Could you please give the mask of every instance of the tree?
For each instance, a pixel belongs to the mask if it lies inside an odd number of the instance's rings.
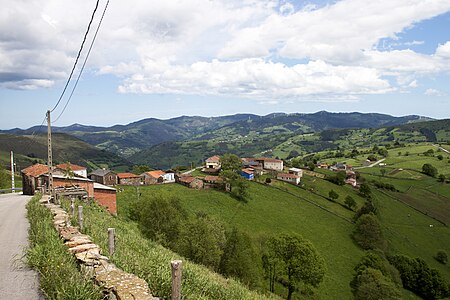
[[[427,175],[432,177],[436,177],[438,173],[437,169],[435,167],[428,163],[427,163],[422,166],[422,172]]]
[[[308,164],[308,168],[312,171],[314,171],[315,167],[315,164],[313,162],[309,162]]]
[[[147,172],[151,170],[151,168],[145,165],[137,165],[133,166],[132,174],[133,173],[137,175],[139,175],[143,173]]]
[[[220,158],[220,162],[222,170],[225,170],[235,172],[239,172],[242,168],[242,162],[240,158],[236,155],[232,154],[225,154]]]
[[[382,156],[385,157],[389,156],[388,155],[388,153],[387,149],[383,148],[380,148],[377,153]]]
[[[367,199],[371,199],[371,189],[368,183],[363,183],[360,185],[359,192],[361,195],[362,196]]]
[[[362,215],[368,214],[373,213],[371,214],[376,214],[377,211],[375,206],[373,202],[371,201],[366,201],[362,207],[356,212],[355,216],[355,220],[359,219]]]
[[[415,258],[413,259],[403,255],[396,255],[388,258],[391,264],[396,267],[400,274],[404,288],[408,289],[421,297],[425,299],[437,299],[444,298],[450,295],[449,292],[449,288],[441,274],[435,269],[430,268],[424,260],[420,258]]]
[[[180,231],[181,225],[187,218],[187,213],[181,206],[180,201],[176,198],[169,198],[162,196],[154,196],[151,198],[145,198],[136,204],[138,217],[139,227],[145,236],[155,241],[160,243],[164,246],[174,249],[176,241]]]
[[[436,253],[435,259],[442,264],[447,264],[448,260],[448,255],[446,251],[444,250],[438,250],[437,255]]]
[[[248,188],[248,183],[245,179],[235,172],[234,172],[230,170],[223,170],[220,172],[220,176],[223,180],[225,184],[225,189],[230,192],[231,195],[235,198],[241,201],[247,201],[249,197]]]
[[[195,218],[188,220],[180,229],[178,240],[176,247],[179,253],[187,257],[197,263],[202,264],[214,270],[218,270],[219,264],[223,251],[225,236],[225,232],[223,226],[216,220],[207,216],[206,214],[198,213]]]
[[[439,174],[438,179],[438,181],[444,183],[446,179],[446,176],[443,174]]]
[[[0,189],[11,188],[11,179],[10,175],[8,175],[7,171],[2,167],[4,166],[0,166]]]
[[[377,161],[377,157],[373,154],[370,155],[366,158],[370,161]]]
[[[385,257],[383,252],[375,250],[375,251],[371,250],[366,252],[366,254],[361,258],[360,262],[356,265],[354,269],[356,274],[350,285],[352,288],[356,288],[357,284],[357,276],[361,274],[365,270],[369,268],[376,269],[374,270],[379,270],[382,274],[384,276],[396,285],[396,286],[401,287],[402,283],[398,270],[393,266],[389,262]]]
[[[344,185],[345,185],[346,174],[345,171],[340,171],[333,175],[327,176],[326,179],[331,182],[337,185],[343,186]]]
[[[347,195],[344,202],[348,208],[353,209],[357,204],[355,200],[349,195]]]
[[[238,278],[242,282],[250,287],[255,288],[260,286],[261,272],[261,266],[255,258],[257,255],[249,236],[233,227],[233,230],[227,234],[226,241],[220,263],[219,270],[221,274]]]
[[[381,168],[380,171],[381,175],[384,177],[387,171],[385,168]]]
[[[439,160],[443,160],[443,158],[444,158],[442,154],[438,154],[440,155],[437,155],[437,157]]]
[[[333,190],[330,190],[328,195],[330,199],[334,200],[334,201],[338,199],[339,198],[339,194]]]
[[[358,245],[365,250],[376,249],[384,250],[387,246],[382,233],[381,226],[378,221],[376,217],[372,214],[365,214],[360,217],[356,223],[356,225],[352,235],[353,238]]]
[[[311,242],[295,235],[282,235],[278,237],[272,238],[269,243],[269,251],[276,260],[276,265],[280,272],[277,280],[288,289],[287,300],[292,299],[292,294],[299,289],[301,284],[303,284],[307,286],[316,287],[322,282],[325,272],[325,262],[314,247]]]
[[[356,300],[377,300],[381,299],[386,300],[390,300],[401,299],[401,295],[397,287],[387,278],[378,270],[372,268],[368,268],[358,274],[355,280],[356,282],[353,291]]]

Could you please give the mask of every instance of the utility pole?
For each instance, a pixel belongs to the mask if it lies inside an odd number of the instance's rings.
[[[49,183],[49,187],[48,185],[50,195],[53,200],[55,200],[55,198],[53,186],[53,174],[52,155],[52,142],[51,131],[51,127],[50,110],[48,110],[47,113],[48,136],[48,163]]]
[[[11,175],[12,188],[11,190],[13,194],[15,191],[15,179],[14,175],[15,171],[14,164],[14,159],[13,152],[12,150],[10,154],[11,162]]]

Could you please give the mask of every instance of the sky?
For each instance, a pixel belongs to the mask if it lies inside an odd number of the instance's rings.
[[[51,114],[55,126],[66,126],[74,123],[103,126],[128,123],[146,118],[167,119],[183,115],[217,116],[239,113],[269,114],[273,112],[308,113],[324,110],[335,112],[376,112],[399,116],[415,114],[441,119],[450,117],[450,0],[353,0],[331,1],[324,0],[298,1],[243,0],[113,1],[109,4],[88,60],[72,97],[63,112],[74,83],[73,79],[60,103]],[[0,0],[0,125],[0,129],[25,128],[41,124],[47,111],[56,105],[72,68],[96,3],[92,0]],[[78,76],[107,0],[100,0],[85,46],[74,74],[74,79]]]

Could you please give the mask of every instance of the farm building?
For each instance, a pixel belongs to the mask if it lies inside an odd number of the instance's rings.
[[[300,183],[300,178],[298,175],[283,173],[278,173],[277,175],[277,179],[283,181],[293,183],[297,185]]]
[[[69,163],[62,163],[64,164],[59,164],[55,166],[55,169],[59,169],[63,171],[63,172],[69,169],[76,175],[80,176],[81,177],[87,178],[87,169],[84,167],[77,165]]]
[[[204,185],[204,181],[199,178],[195,177],[191,175],[182,175],[180,176],[176,176],[175,178],[177,183],[181,184],[190,188],[197,189],[203,189]]]
[[[264,169],[271,170],[282,171],[284,167],[283,165],[283,161],[279,159],[267,158],[255,158],[254,160],[262,165]]]
[[[254,170],[251,168],[245,168],[241,170],[241,174],[240,175],[246,179],[249,180],[253,180],[254,178]]]
[[[299,176],[301,178],[303,175],[303,170],[298,168],[290,168],[289,170],[289,174],[293,174]]]
[[[43,185],[42,179],[40,176],[48,172],[48,166],[46,165],[40,164],[37,164],[30,166],[22,170],[22,178],[23,194],[26,195],[34,195],[36,190],[40,190]]]
[[[221,166],[220,161],[220,156],[216,155],[213,156],[208,158],[207,158],[205,162],[205,167],[208,169],[220,169]]]
[[[97,203],[102,206],[106,208],[110,213],[115,215],[117,214],[116,197],[116,189],[114,188],[103,185],[96,182],[95,181],[93,185],[94,191],[94,197]]]
[[[94,171],[89,174],[89,178],[93,180],[95,182],[105,185],[115,185],[118,183],[117,180],[117,174],[109,170],[101,169],[99,169]]]
[[[137,175],[130,173],[119,173],[117,174],[118,180],[118,184],[121,185],[140,185],[141,179],[142,178],[138,175]]]

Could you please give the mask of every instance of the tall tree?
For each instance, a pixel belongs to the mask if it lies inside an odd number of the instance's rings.
[[[244,202],[248,200],[249,194],[247,189],[248,187],[248,183],[245,179],[235,172],[234,172],[230,170],[223,170],[220,172],[220,176],[224,181],[226,190],[229,191],[232,196],[237,199]]]
[[[216,220],[206,215],[207,214],[198,213],[196,217],[187,221],[180,229],[178,240],[176,247],[179,253],[189,258],[195,262],[202,264],[214,270],[218,270],[219,263],[223,252],[225,237],[225,232],[222,224]]]
[[[282,235],[278,237],[272,238],[269,243],[269,251],[276,260],[279,267],[280,272],[277,280],[288,289],[287,299],[290,300],[294,292],[300,289],[300,285],[303,284],[309,286],[316,287],[322,282],[326,268],[324,259],[319,254],[310,241],[306,240],[299,236],[293,235]]]
[[[219,269],[221,274],[238,278],[240,281],[253,288],[260,286],[261,271],[261,267],[256,258],[257,257],[256,252],[252,244],[249,236],[235,228],[227,234],[227,238],[220,264],[220,268]]]
[[[355,229],[353,232],[353,238],[362,248],[366,250],[373,249],[377,249],[384,250],[386,246],[386,241],[385,241],[382,233],[381,226],[374,214],[365,214],[360,217],[356,223]]]
[[[231,154],[225,154],[220,158],[220,162],[222,170],[228,170],[234,172],[238,172],[242,169],[242,165],[243,165],[241,160],[237,155]]]

